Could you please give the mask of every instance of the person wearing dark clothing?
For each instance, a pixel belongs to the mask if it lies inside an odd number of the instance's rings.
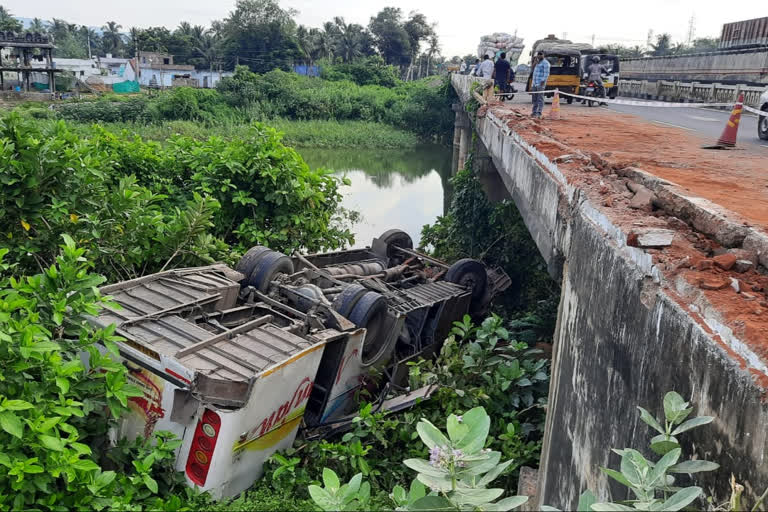
[[[589,65],[586,70],[586,77],[588,81],[594,82],[596,88],[601,98],[605,98],[606,96],[602,75],[605,74],[607,75],[611,73],[607,68],[600,63],[600,58],[597,56],[592,56],[592,64]],[[601,105],[605,105],[605,103],[601,103]]]
[[[508,85],[511,80],[511,65],[506,59],[506,53],[502,52],[499,59],[495,62],[492,79],[493,77],[495,81],[495,84],[498,88],[500,93],[505,93],[508,89]]]

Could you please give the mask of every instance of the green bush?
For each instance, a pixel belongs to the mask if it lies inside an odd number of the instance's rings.
[[[139,137],[123,138],[95,126],[86,136],[76,135],[64,121],[42,126],[13,114],[0,121],[0,184],[0,223],[3,227],[0,246],[10,251],[8,258],[26,273],[52,264],[61,235],[69,234],[85,248],[97,271],[114,279],[126,279],[172,266],[202,264],[216,260],[233,261],[231,246],[238,251],[259,243],[287,252],[300,247],[315,250],[339,247],[353,239],[347,229],[330,223],[341,199],[338,189],[340,181],[325,170],[311,171],[294,150],[284,147],[275,131],[257,123],[239,140],[229,142],[215,137],[200,141],[185,137],[174,137],[164,145],[144,142]]]
[[[394,87],[401,83],[398,74],[398,70],[393,66],[387,64],[381,56],[376,55],[355,60],[348,62],[342,62],[331,64],[321,66],[321,77],[326,80],[331,81],[348,81],[356,83],[358,85],[376,85],[386,87]]]
[[[82,248],[77,248],[71,237],[64,236],[65,243],[56,261],[41,274],[14,279],[9,276],[17,270],[2,261],[8,249],[0,249],[0,431],[0,509],[108,509],[130,507],[135,510],[179,508],[180,497],[158,498],[178,490],[179,479],[169,465],[180,442],[173,440],[165,433],[158,433],[155,448],[146,441],[133,444],[123,465],[108,461],[113,452],[107,445],[107,431],[127,409],[128,397],[141,395],[141,391],[126,382],[127,369],[116,360],[114,328],[97,329],[87,325],[86,316],[96,314],[107,301],[95,288],[104,281],[103,277],[92,274]],[[104,470],[109,463],[115,470]]]

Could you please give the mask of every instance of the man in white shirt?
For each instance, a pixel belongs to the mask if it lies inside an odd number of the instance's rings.
[[[484,59],[477,68],[475,72],[476,76],[489,79],[492,78],[494,68],[494,64],[487,54],[484,55]]]

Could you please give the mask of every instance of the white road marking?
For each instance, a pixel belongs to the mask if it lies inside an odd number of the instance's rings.
[[[694,120],[712,122],[719,122],[722,120],[715,118],[689,115],[685,117],[687,117]]]
[[[695,132],[697,130],[690,128],[679,125],[674,124],[661,121],[653,120],[650,122],[657,124],[673,127],[686,130],[689,131]]]

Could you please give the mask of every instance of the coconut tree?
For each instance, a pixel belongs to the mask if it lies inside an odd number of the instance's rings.
[[[429,38],[428,43],[429,45],[426,53],[428,57],[427,66],[427,75],[431,75],[431,66],[433,57],[440,54],[441,48],[440,50],[439,40],[434,30],[433,31]]]
[[[209,66],[210,71],[213,71],[215,66],[220,65],[223,56],[222,39],[221,37],[214,33],[208,32],[204,32],[197,43],[195,49],[206,62]]]
[[[112,53],[116,55],[120,54],[124,43],[121,35],[119,31],[123,26],[113,21],[110,21],[102,27],[103,33],[102,40],[105,53]]]
[[[13,16],[10,11],[3,6],[0,6],[0,30],[19,32],[24,28],[21,22],[15,18]]]
[[[48,29],[48,24],[41,19],[36,17],[32,21],[29,27],[29,31],[33,32],[37,32],[43,34],[47,33]]]
[[[347,24],[343,17],[335,17],[334,20],[336,38],[337,42],[336,47],[337,53],[341,55],[345,62],[348,62],[362,54],[362,38],[364,30],[362,26],[354,24]]]

